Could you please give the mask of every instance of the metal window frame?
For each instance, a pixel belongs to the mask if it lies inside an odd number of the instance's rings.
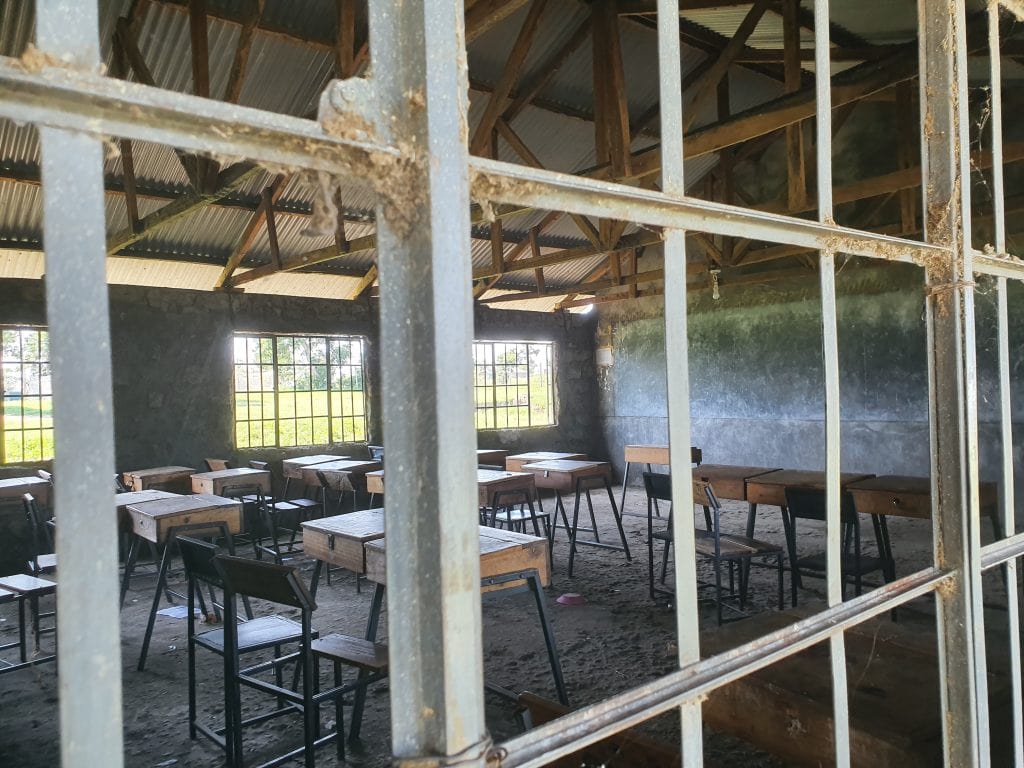
[[[0,377],[0,465],[45,461],[53,459],[52,450],[48,456],[46,451],[42,451],[39,457],[29,458],[25,456],[25,434],[31,432],[39,435],[41,449],[44,444],[42,436],[46,433],[50,433],[52,445],[53,429],[52,423],[49,428],[26,429],[24,425],[25,421],[25,394],[18,395],[21,427],[12,429],[6,425],[7,400],[11,398],[4,389],[3,380]],[[48,330],[43,326],[19,325],[1,325],[0,333],[14,331],[19,333],[19,354],[14,361],[4,357],[4,349],[0,344],[0,376],[2,376],[2,366],[13,362],[21,366],[22,370],[19,374],[23,393],[25,380],[24,369],[25,365],[33,365],[40,369],[38,373],[41,382],[42,378],[41,366],[50,366],[49,354],[45,360],[26,361],[24,353],[24,340],[21,334],[26,331],[36,333],[41,341],[43,333],[47,335],[47,348],[49,347]],[[21,458],[13,459],[7,455],[6,436],[10,433],[21,433]],[[39,393],[36,398],[41,403],[43,398],[49,398],[52,407],[52,386],[49,394]]]
[[[526,429],[557,426],[555,399],[556,395],[554,365],[555,342],[549,341],[486,339],[473,339],[473,368],[483,367],[491,369],[492,379],[490,386],[492,393],[492,403],[481,405],[476,398],[478,390],[486,389],[488,385],[477,385],[474,377],[474,418],[482,411],[489,412],[493,417],[493,426],[477,426],[477,430]],[[528,415],[526,424],[519,423],[515,425],[508,424],[507,416],[505,426],[498,426],[498,411],[518,410],[521,405],[497,405],[497,369],[499,368],[494,350],[497,344],[525,347],[527,356],[527,380],[525,384],[513,384],[517,394],[522,390],[526,389]],[[530,347],[543,347],[547,368],[546,385],[548,396],[547,421],[534,423],[532,413],[532,396],[530,390],[530,380],[532,376],[533,365],[530,359]],[[492,356],[492,363],[478,363],[476,356],[478,346],[489,346]],[[503,363],[499,367],[508,368],[520,365]],[[505,383],[506,394],[510,386]]]
[[[365,350],[366,338],[357,334],[290,333],[286,334],[244,331],[237,331],[232,334],[233,340],[242,339],[270,340],[273,353],[274,389],[272,393],[274,400],[274,442],[242,447],[237,445],[237,430],[239,424],[252,424],[254,420],[238,421],[237,416],[237,399],[239,392],[234,383],[232,393],[235,430],[234,435],[236,447],[242,450],[265,448],[311,447],[319,445],[327,446],[345,442],[335,438],[334,418],[341,419],[341,438],[345,433],[345,420],[349,420],[354,427],[358,420],[362,420],[362,430],[364,437],[368,434],[368,414],[364,404],[368,395],[366,389]],[[327,390],[309,390],[311,394],[320,391],[326,391],[328,407],[327,416],[311,416],[310,418],[328,418],[328,442],[284,446],[281,442],[281,419],[278,397],[282,392],[279,381],[279,369],[287,365],[294,368],[300,366],[312,368],[316,363],[301,364],[283,364],[278,362],[278,340],[285,339],[323,339],[326,346],[326,361],[328,384]],[[332,389],[331,384],[331,367],[358,369],[363,387],[359,390]],[[336,392],[340,395],[358,390],[364,398],[363,414],[349,414],[344,412],[344,397],[341,397],[342,411],[340,416],[334,417],[331,395]],[[331,363],[331,341],[357,342],[359,349],[359,364],[348,363],[342,364]],[[251,367],[247,352],[247,362],[239,363],[233,358],[232,368],[237,372],[238,367]],[[299,417],[291,417],[290,421],[297,422]],[[247,406],[247,414],[251,415],[251,406]],[[269,419],[262,418],[254,421],[264,422]],[[266,364],[260,362],[257,366],[261,368]],[[261,394],[268,391],[260,389]],[[246,394],[253,391],[246,389]]]
[[[972,280],[982,274],[999,278],[1001,342],[1006,333],[1006,279],[1024,279],[1024,266],[997,254],[978,254],[971,249],[967,155],[965,15],[963,0],[946,3],[919,0],[924,210],[948,209],[950,217],[928,217],[925,244],[836,226],[826,215],[811,221],[688,198],[684,188],[677,0],[658,0],[658,44],[661,73],[663,191],[652,191],[469,156],[466,144],[467,94],[462,3],[455,0],[374,1],[369,4],[373,78],[364,87],[328,86],[365,117],[382,116],[369,143],[329,136],[316,123],[119,81],[99,75],[96,4],[53,0],[38,5],[38,46],[53,57],[37,72],[0,59],[0,116],[41,125],[48,307],[54,374],[57,498],[66,535],[57,542],[63,573],[59,602],[62,758],[67,765],[95,763],[121,768],[122,750],[114,520],[90,512],[112,504],[113,436],[110,377],[102,182],[102,137],[112,135],[314,170],[369,177],[384,159],[401,165],[404,184],[419,194],[413,225],[385,198],[377,206],[380,284],[384,429],[390,459],[405,468],[388,492],[393,509],[414,505],[430,513],[390,519],[388,555],[392,675],[404,683],[391,689],[395,765],[538,766],[676,707],[680,710],[684,765],[701,766],[700,700],[714,689],[824,640],[831,642],[837,765],[849,764],[842,632],[919,596],[936,595],[945,763],[956,766],[989,764],[981,572],[999,566],[1011,576],[1024,549],[1024,533],[982,548],[979,539],[977,403]],[[829,535],[828,608],[804,621],[723,654],[701,660],[697,631],[692,528],[675,519],[679,670],[491,748],[483,716],[472,399],[469,213],[470,190],[479,199],[664,227],[669,424],[675,499],[689,503],[689,408],[684,235],[690,229],[808,247],[822,252],[821,282],[825,372]],[[851,601],[836,601],[839,439],[833,256],[835,252],[914,263],[925,268],[928,280],[929,392],[933,483],[934,565]],[[827,23],[816,25],[819,161],[826,174],[831,151],[827,101]],[[1000,344],[1004,479],[1011,479],[1008,350]],[[1014,699],[1015,728],[1021,732],[1020,691]],[[827,0],[815,0],[816,18],[828,16]],[[1016,597],[1010,631],[1018,646]],[[819,209],[831,210],[825,183]],[[1018,737],[1015,762],[1024,760]]]

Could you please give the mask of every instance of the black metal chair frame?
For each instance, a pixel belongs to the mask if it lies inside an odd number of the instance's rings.
[[[301,757],[308,768],[314,768],[316,748],[333,740],[337,743],[339,759],[344,759],[343,721],[337,717],[337,731],[324,735],[320,735],[319,708],[323,702],[334,700],[337,714],[341,708],[340,697],[381,677],[361,674],[359,680],[348,685],[338,685],[317,693],[318,669],[313,650],[312,614],[317,605],[294,567],[220,554],[212,560],[224,584],[224,635],[225,683],[231,707],[226,721],[228,764],[236,768],[242,768],[243,727],[236,727],[236,723],[246,724],[241,717],[241,685],[273,696],[303,716],[303,745],[261,764],[261,768],[270,768]],[[264,664],[243,669],[240,664],[235,607],[235,597],[251,597],[300,610],[302,633],[299,649],[292,656],[298,665],[297,675],[301,680],[301,691],[266,681],[254,675],[269,668]],[[336,671],[336,681],[341,675]]]
[[[188,581],[187,604],[189,736],[195,740],[200,733],[227,752],[229,748],[228,733],[228,716],[234,709],[232,697],[233,690],[229,685],[224,688],[224,727],[212,728],[198,719],[196,681],[196,647],[203,647],[224,658],[224,628],[197,633],[195,620],[196,596],[204,585],[208,588],[214,608],[226,611],[223,604],[216,601],[214,589],[224,590],[224,584],[219,572],[213,564],[213,558],[222,551],[215,544],[186,536],[178,536],[177,541]],[[240,655],[273,648],[273,659],[245,668],[242,672],[253,675],[271,668],[274,672],[277,685],[283,685],[283,668],[297,658],[295,654],[282,655],[283,645],[300,642],[302,638],[302,627],[297,625],[293,634],[274,634],[268,639],[247,642],[239,648]],[[257,724],[296,710],[294,704],[278,702],[277,709],[257,714],[242,721],[242,728]],[[260,617],[277,619],[295,624],[284,617]],[[261,619],[250,619],[257,623]]]
[[[856,510],[852,495],[845,490],[841,495],[840,518],[843,527],[841,544],[842,596],[845,601],[846,586],[852,577],[855,595],[859,596],[864,588],[863,576],[876,570],[880,571],[885,583],[895,579],[895,570],[885,515],[870,515],[879,552],[878,556],[864,557],[861,550],[860,514]],[[782,510],[784,528],[792,573],[793,605],[797,605],[797,589],[802,586],[802,576],[825,578],[824,567],[816,567],[815,563],[822,555],[806,555],[802,558],[797,556],[796,545],[796,519],[806,519],[824,522],[826,518],[826,495],[824,490],[786,487],[786,505]]]

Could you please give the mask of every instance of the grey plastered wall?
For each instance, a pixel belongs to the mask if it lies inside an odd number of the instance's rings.
[[[691,405],[694,444],[703,448],[705,462],[820,469],[824,466],[824,408],[820,300],[816,276],[809,273],[806,281],[731,288],[726,283],[717,302],[705,292],[690,293],[689,330]],[[885,474],[927,475],[929,471],[927,340],[922,271],[899,265],[864,270],[852,265],[837,278],[843,470]],[[608,452],[622,469],[623,446],[633,443],[664,443],[667,439],[663,313],[660,299],[602,310],[598,328],[598,345],[611,347],[613,365],[599,369],[601,418]],[[997,369],[996,298],[993,283],[982,281],[977,292],[980,463],[983,478],[995,480],[1000,476],[999,394]],[[1016,310],[1024,300],[1020,285],[1010,286],[1012,396],[1017,420],[1024,400],[1024,317]],[[1023,425],[1015,424],[1015,457],[1020,460]]]
[[[235,451],[232,418],[232,334],[236,331],[355,334],[367,337],[367,380],[370,397],[369,442],[380,442],[382,417],[379,396],[378,329],[376,303],[319,300],[282,296],[230,294],[121,286],[111,286],[110,299],[117,468],[178,464],[196,466],[207,456],[243,461],[265,457],[271,460],[309,452],[309,447]],[[591,452],[600,444],[600,425],[596,413],[593,318],[478,308],[475,319],[477,338],[539,340],[555,342],[558,427],[550,428],[482,431],[479,440],[481,447],[519,449],[562,448]],[[0,325],[45,325],[44,285],[36,281],[0,280]],[[363,452],[365,446],[329,446],[330,453]],[[3,467],[2,476],[24,473],[24,468]]]

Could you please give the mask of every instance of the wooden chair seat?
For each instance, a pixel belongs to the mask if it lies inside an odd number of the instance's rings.
[[[782,553],[782,548],[776,545],[739,535],[729,534],[720,534],[720,557],[728,559]],[[715,554],[715,544],[713,535],[702,529],[695,529],[696,539],[695,546],[698,553],[712,558]]]
[[[347,635],[337,634],[332,634],[311,642],[311,649],[315,655],[320,656],[331,661],[336,661],[372,672],[387,674],[388,664],[388,653],[386,645]]]
[[[239,653],[244,653],[272,647],[281,644],[302,641],[302,628],[301,624],[279,615],[258,617],[238,624],[237,633]],[[222,653],[224,648],[224,632],[223,627],[196,635],[195,642],[211,650]]]

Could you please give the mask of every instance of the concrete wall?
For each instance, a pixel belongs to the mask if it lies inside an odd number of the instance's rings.
[[[720,300],[712,300],[707,292],[691,292],[689,319],[690,377],[694,444],[703,447],[705,462],[820,469],[824,466],[824,402],[818,278],[810,274],[805,282],[729,288],[723,283]],[[838,275],[838,296],[843,470],[920,475],[929,474],[927,344],[922,271],[900,264],[877,269],[848,268]],[[667,441],[663,312],[660,297],[632,305],[608,305],[599,312],[598,345],[611,347],[613,364],[599,370],[601,418],[608,452],[621,465],[624,444]],[[983,478],[996,479],[1000,474],[999,407],[994,285],[981,283],[977,297],[981,464]],[[1011,357],[1016,378],[1012,389],[1016,420],[1024,403],[1024,317],[1012,309],[1024,299],[1024,291],[1011,287]],[[1019,458],[1024,429],[1015,429],[1016,454]]]
[[[110,292],[115,426],[118,469],[171,464],[199,466],[206,456],[242,461],[265,457],[273,460],[309,452],[309,448],[235,450],[232,417],[232,333],[238,331],[359,334],[367,337],[366,373],[370,397],[369,443],[381,443],[382,421],[379,393],[378,330],[375,304],[254,295],[213,293],[113,286]],[[555,341],[558,428],[484,431],[478,436],[481,448],[594,450],[602,441],[595,407],[594,318],[480,309],[475,317],[477,338]],[[44,290],[39,282],[0,280],[0,324],[45,324]],[[330,453],[365,452],[365,446],[332,445]],[[23,473],[16,468],[4,467],[3,476]]]

